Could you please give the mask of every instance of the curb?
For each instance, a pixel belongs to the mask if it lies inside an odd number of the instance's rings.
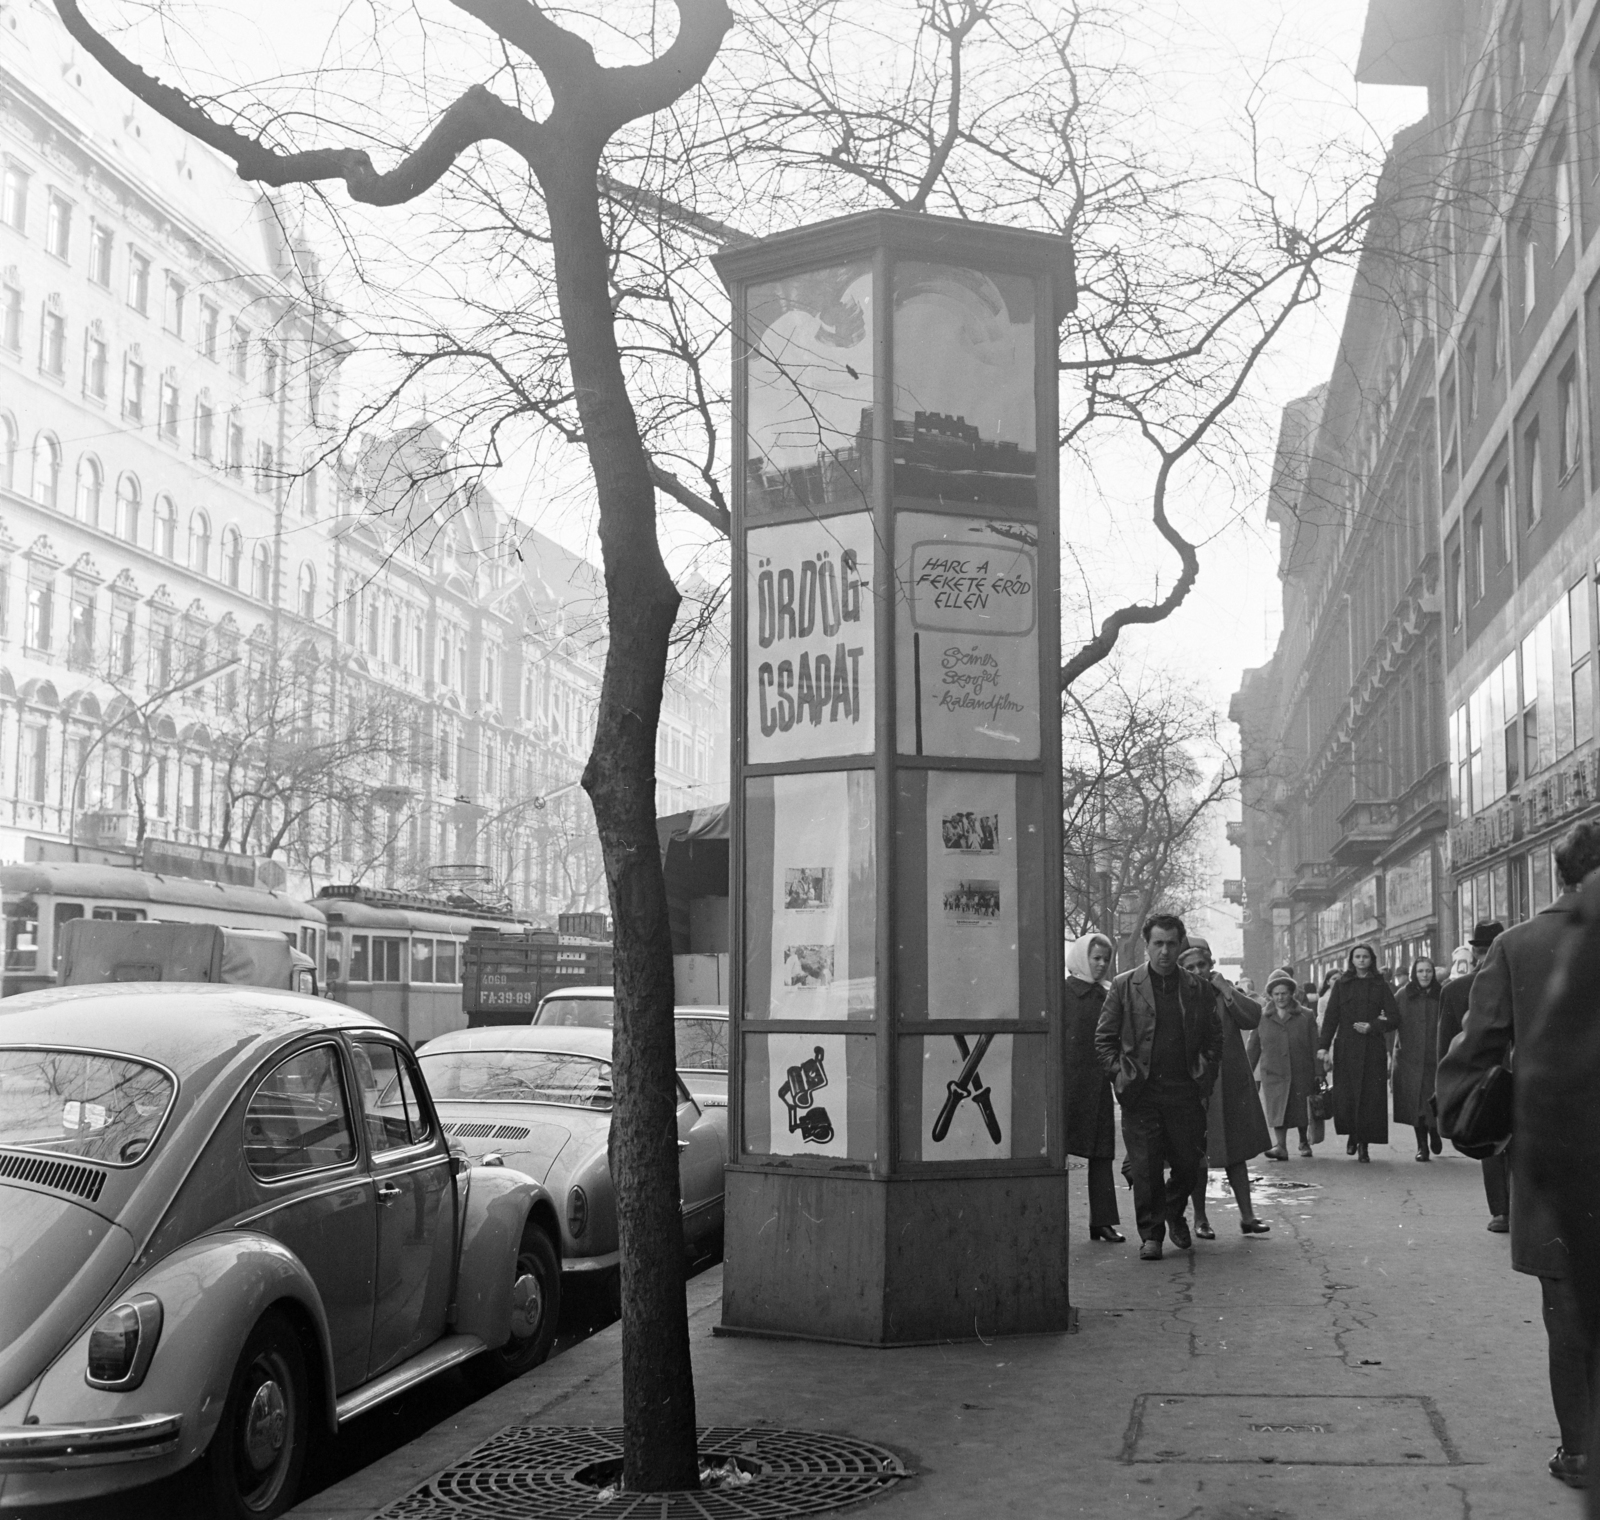
[[[541,1417],[581,1389],[612,1372],[621,1363],[621,1326],[619,1321],[519,1379],[473,1403],[413,1441],[287,1511],[292,1520],[363,1520],[396,1502],[510,1425],[541,1423]],[[692,1334],[697,1322],[720,1308],[723,1272],[720,1264],[690,1279],[685,1292]]]

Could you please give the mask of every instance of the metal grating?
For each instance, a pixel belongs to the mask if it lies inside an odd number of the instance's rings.
[[[505,1140],[528,1138],[531,1132],[528,1128],[514,1125],[500,1125],[494,1129],[493,1138]]]
[[[72,1194],[92,1203],[99,1200],[107,1175],[97,1168],[34,1156],[0,1153],[0,1178],[10,1178]]]
[[[464,1139],[490,1139],[515,1140],[526,1139],[532,1134],[529,1128],[521,1126],[475,1122],[453,1122],[442,1125],[445,1134]]]
[[[701,1457],[718,1462],[737,1457],[743,1467],[757,1469],[756,1481],[734,1488],[660,1494],[621,1494],[603,1502],[596,1487],[577,1481],[578,1471],[622,1458],[621,1428],[513,1426],[497,1434],[457,1463],[373,1518],[379,1520],[583,1520],[781,1520],[836,1510],[879,1495],[909,1475],[899,1459],[888,1450],[848,1436],[762,1428],[713,1427],[698,1432]]]

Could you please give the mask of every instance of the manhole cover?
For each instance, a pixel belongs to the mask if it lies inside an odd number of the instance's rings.
[[[569,1427],[510,1427],[497,1434],[449,1469],[380,1513],[374,1520],[431,1520],[445,1516],[474,1520],[654,1520],[780,1520],[838,1509],[877,1495],[907,1475],[899,1459],[886,1449],[847,1436],[757,1428],[709,1428],[699,1431],[699,1452],[707,1459],[738,1458],[742,1467],[759,1471],[754,1482],[738,1488],[666,1494],[625,1494],[602,1502],[595,1487],[577,1481],[578,1471],[622,1456],[621,1428]]]
[[[1432,1401],[1424,1396],[1151,1394],[1135,1398],[1122,1455],[1124,1461],[1136,1463],[1228,1463],[1408,1467],[1456,1464],[1461,1460]]]

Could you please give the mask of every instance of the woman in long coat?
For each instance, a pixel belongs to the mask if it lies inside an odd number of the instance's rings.
[[[1413,963],[1408,981],[1397,997],[1399,1023],[1392,1077],[1394,1122],[1413,1126],[1417,1142],[1416,1161],[1427,1162],[1442,1151],[1442,1142],[1430,1108],[1440,1052],[1438,1045],[1441,989],[1431,957],[1420,957]]]
[[[1110,1243],[1122,1243],[1126,1237],[1116,1228],[1120,1221],[1113,1175],[1115,1103],[1111,1081],[1094,1054],[1094,1032],[1105,996],[1115,951],[1111,941],[1105,936],[1091,932],[1069,945],[1066,959],[1065,1010],[1065,1151],[1088,1160],[1089,1238]]]
[[[1266,988],[1269,999],[1260,1024],[1246,1042],[1254,1063],[1264,1118],[1275,1134],[1275,1145],[1265,1153],[1272,1160],[1287,1161],[1286,1131],[1292,1124],[1298,1131],[1300,1156],[1309,1158],[1313,1153],[1308,1136],[1308,1101],[1318,1082],[1316,1051],[1317,1031],[1314,1013],[1297,998],[1294,975],[1284,967],[1270,973]]]
[[[1241,1229],[1246,1234],[1265,1234],[1271,1226],[1255,1217],[1250,1194],[1248,1162],[1266,1151],[1270,1143],[1242,1033],[1256,1029],[1262,1019],[1260,1004],[1214,972],[1214,964],[1207,941],[1191,936],[1179,963],[1215,988],[1223,1029],[1223,1055],[1219,1075],[1209,1099],[1207,1130],[1207,1155],[1193,1194],[1195,1234],[1206,1240],[1215,1238],[1206,1211],[1207,1172],[1210,1167],[1223,1167],[1239,1208]]]
[[[1368,1145],[1388,1143],[1388,1068],[1387,1035],[1399,1027],[1399,1015],[1393,994],[1378,967],[1374,947],[1363,944],[1352,948],[1347,967],[1332,988],[1321,1023],[1318,1047],[1326,1064],[1331,1050],[1336,1132],[1347,1136],[1348,1148],[1363,1162],[1369,1162]]]

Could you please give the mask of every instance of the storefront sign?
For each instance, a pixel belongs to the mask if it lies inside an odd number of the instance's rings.
[[[1392,928],[1432,914],[1434,907],[1434,880],[1433,853],[1430,847],[1387,870],[1385,874],[1385,896],[1387,925]]]

